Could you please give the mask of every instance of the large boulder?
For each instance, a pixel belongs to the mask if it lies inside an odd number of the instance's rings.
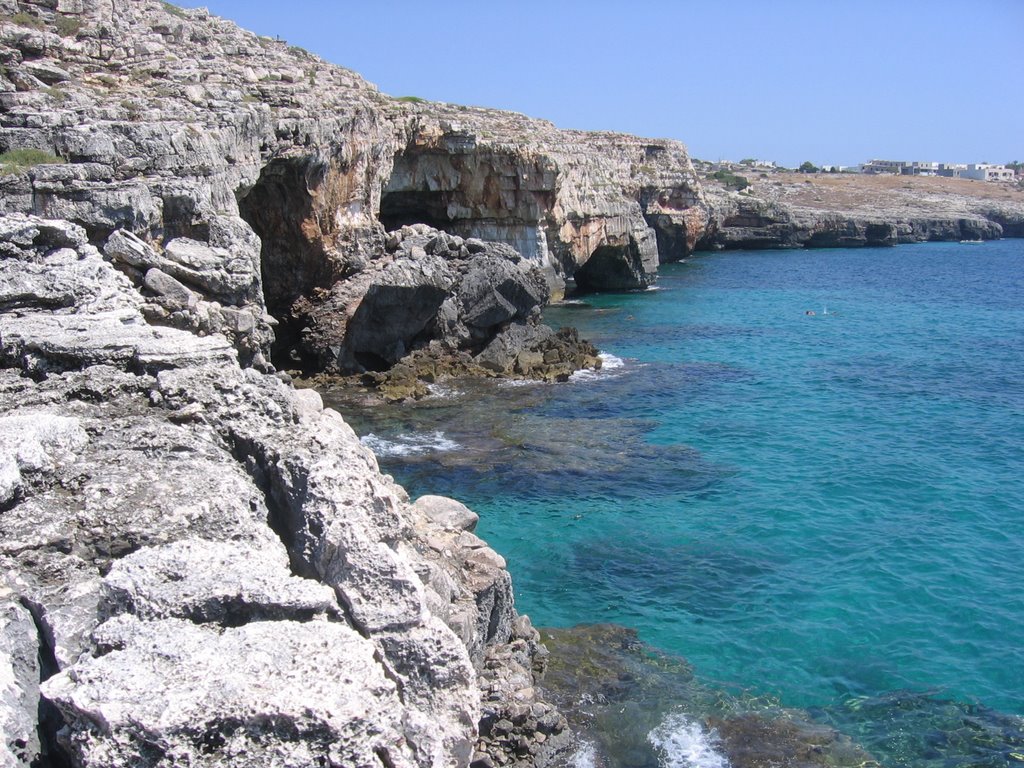
[[[599,365],[595,349],[578,345],[577,355],[551,352],[572,343],[563,333],[553,345],[554,331],[539,323],[540,310],[548,302],[549,290],[542,269],[507,245],[457,237],[419,224],[392,232],[388,241],[388,253],[352,279],[337,284],[324,302],[306,304],[308,328],[305,335],[306,355],[324,361],[318,364],[342,373],[389,372],[372,379],[376,384],[414,396],[423,390],[414,383],[421,379],[435,380],[448,375],[485,375],[524,376],[550,379],[567,376],[579,368]]]
[[[397,686],[376,659],[374,644],[345,625],[331,622],[260,621],[221,630],[178,619],[143,621],[128,617],[104,623],[95,633],[95,642],[105,651],[44,682],[43,693],[58,706],[69,728],[60,735],[64,747],[78,765],[153,766],[175,763],[198,766],[335,765],[374,765],[413,766],[417,764],[404,736],[403,707]]]

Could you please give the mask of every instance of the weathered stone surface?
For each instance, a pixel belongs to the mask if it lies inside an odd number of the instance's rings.
[[[143,283],[146,288],[161,296],[175,309],[194,309],[198,302],[198,296],[175,278],[154,267],[146,272]]]
[[[181,618],[197,623],[215,623],[229,626],[250,621],[283,620],[307,621],[317,617],[338,619],[341,613],[332,590],[319,582],[291,576],[285,553],[276,547],[256,548],[248,545],[196,539],[180,541],[158,547],[147,547],[117,561],[102,581],[100,613],[106,617],[130,613],[142,619]]]
[[[40,671],[38,660],[39,639],[31,616],[25,608],[12,600],[13,590],[0,585],[0,765],[21,768],[27,768],[40,750],[37,728]]]
[[[7,675],[3,645],[0,655],[0,716],[19,734],[27,711],[41,741],[16,740],[22,764],[66,757],[75,765],[225,764],[468,765],[475,751],[482,704],[479,683],[483,655],[510,641],[515,614],[505,562],[470,532],[446,529],[412,505],[343,420],[312,391],[295,391],[279,377],[241,368],[226,340],[148,324],[137,286],[109,267],[75,226],[23,217],[0,217],[0,282],[43,257],[51,284],[72,286],[75,274],[90,277],[59,302],[26,300],[0,314],[0,472],[4,497],[0,519],[0,567],[11,583],[5,597],[23,630],[30,609],[32,653],[43,666]],[[427,542],[446,537],[443,555]],[[42,700],[33,688],[43,675]]]
[[[177,619],[141,622],[128,616],[105,624],[96,631],[96,644],[110,651],[77,664],[72,675],[64,672],[42,684],[45,696],[56,703],[70,728],[61,739],[77,764],[156,766],[172,763],[205,766],[313,765],[321,761],[331,765],[369,766],[382,763],[398,766],[416,765],[406,743],[402,704],[395,684],[376,661],[374,644],[342,624],[325,622],[257,622],[221,631]]]
[[[463,504],[454,499],[432,495],[425,495],[418,498],[413,506],[414,510],[424,515],[432,522],[447,530],[464,530],[472,532],[475,528],[479,520],[479,516]]]
[[[26,481],[31,482],[32,477],[54,471],[57,465],[70,461],[88,444],[88,438],[78,419],[43,413],[38,414],[12,415],[0,417],[0,508],[11,502],[20,491]]]
[[[559,130],[547,122],[492,110],[409,104],[384,97],[356,75],[274,40],[257,37],[200,10],[170,11],[155,0],[75,4],[76,35],[58,35],[53,7],[25,1],[11,5],[36,20],[31,26],[0,20],[0,51],[10,63],[0,80],[5,99],[0,119],[0,142],[5,147],[33,147],[55,153],[68,164],[40,166],[4,180],[0,192],[3,209],[74,220],[139,285],[148,269],[159,269],[199,294],[197,307],[150,303],[145,316],[152,322],[208,334],[225,333],[244,361],[265,368],[273,333],[266,309],[280,318],[279,342],[286,350],[297,345],[318,361],[333,361],[347,316],[330,289],[358,275],[398,244],[383,230],[407,224],[430,225],[448,234],[413,251],[443,259],[483,255],[482,241],[504,242],[523,255],[545,279],[544,294],[558,293],[578,271],[580,287],[622,289],[649,285],[659,262],[689,254],[707,223],[706,205],[685,148],[677,142]],[[521,310],[520,302],[501,291],[482,291],[467,328],[493,327],[498,319]],[[378,285],[379,307],[403,301],[405,281]],[[434,302],[432,291],[420,288],[414,304]],[[379,351],[383,359],[403,356],[393,343]],[[322,317],[333,310],[343,315],[332,324]],[[229,307],[247,312],[244,316],[221,311]]]

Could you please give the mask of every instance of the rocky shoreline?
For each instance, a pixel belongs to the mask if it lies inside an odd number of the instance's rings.
[[[392,100],[349,71],[210,15],[151,0],[0,0],[0,562],[0,730],[0,763],[15,766],[155,765],[540,766],[559,760],[573,740],[566,720],[537,688],[547,655],[527,617],[516,614],[506,562],[473,533],[475,515],[451,498],[408,499],[340,417],[278,369],[358,377],[389,399],[417,397],[429,382],[460,374],[557,380],[601,363],[595,348],[572,332],[541,325],[540,308],[571,286],[580,291],[645,289],[661,263],[685,258],[701,247],[735,247],[761,236],[736,235],[752,202],[705,191],[682,143],[558,129],[543,121],[494,110]],[[980,236],[1013,231],[1014,207]]]
[[[413,502],[385,475],[349,427],[310,390],[295,390],[276,376],[240,367],[228,339],[149,324],[136,288],[89,244],[84,229],[69,223],[13,214],[0,219],[0,436],[0,557],[3,563],[3,623],[0,627],[0,721],[4,726],[4,765],[310,765],[502,765],[556,751],[567,739],[565,721],[532,687],[543,662],[535,629],[515,612],[510,578],[502,558],[471,532],[477,517],[456,501],[430,496]]]
[[[933,177],[877,176],[853,174],[772,173],[743,176],[750,185],[742,190],[730,189],[715,179],[703,179],[705,197],[711,210],[711,224],[697,246],[698,250],[751,249],[810,247],[875,247],[922,242],[987,240],[1024,236],[1024,190],[1011,185]]]

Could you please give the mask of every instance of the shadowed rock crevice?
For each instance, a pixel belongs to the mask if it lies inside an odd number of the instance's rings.
[[[258,181],[239,200],[239,212],[261,239],[261,264],[265,300],[269,311],[276,316],[285,316],[299,297],[310,295],[315,288],[328,288],[336,277],[326,254],[311,191],[323,182],[328,170],[324,164],[309,157],[274,159],[262,169]]]
[[[67,725],[58,708],[44,696],[38,696],[37,729],[38,745],[26,745],[39,748],[36,759],[32,761],[33,768],[71,768],[72,762],[58,740],[58,732]],[[39,683],[45,682],[60,671],[60,666],[56,656],[53,627],[46,621],[45,607],[23,596],[20,602],[31,616],[38,638],[38,649]]]
[[[598,247],[587,261],[574,274],[577,289],[581,293],[645,288],[648,283],[641,255],[634,240],[630,239],[626,245],[605,245]]]

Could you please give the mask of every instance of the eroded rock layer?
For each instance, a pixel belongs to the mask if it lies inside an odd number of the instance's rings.
[[[709,219],[688,155],[679,142],[559,130],[549,123],[499,111],[392,100],[354,74],[277,40],[258,37],[201,10],[187,11],[153,0],[2,0],[0,15],[0,151],[34,149],[66,162],[6,167],[0,185],[3,209],[72,220],[144,291],[148,319],[178,328],[228,335],[245,363],[266,369],[274,324],[281,346],[317,360],[345,360],[352,371],[361,368],[351,356],[338,355],[339,339],[323,331],[336,289],[385,257],[385,229],[423,223],[450,235],[508,244],[543,272],[549,296],[573,277],[582,290],[645,288],[653,279],[659,260],[677,259],[691,252]]]
[[[1024,190],[1014,185],[948,178],[846,174],[803,174],[774,172],[770,174],[751,173],[743,177],[751,185],[740,191],[731,190],[712,179],[704,180],[706,200],[711,210],[711,224],[697,246],[702,249],[750,249],[803,247],[869,247],[933,241],[987,240],[1024,235]]]
[[[556,747],[566,721],[533,690],[538,635],[515,610],[505,561],[471,532],[477,518],[454,500],[432,497],[411,504],[403,490],[378,471],[375,459],[336,412],[324,409],[316,392],[293,389],[278,377],[238,366],[236,351],[225,337],[154,325],[146,319],[147,299],[89,243],[85,229],[66,222],[16,215],[0,217],[0,502],[0,723],[4,725],[3,765],[231,765],[437,766],[524,760]],[[513,741],[478,736],[479,722],[529,710],[536,736]]]

